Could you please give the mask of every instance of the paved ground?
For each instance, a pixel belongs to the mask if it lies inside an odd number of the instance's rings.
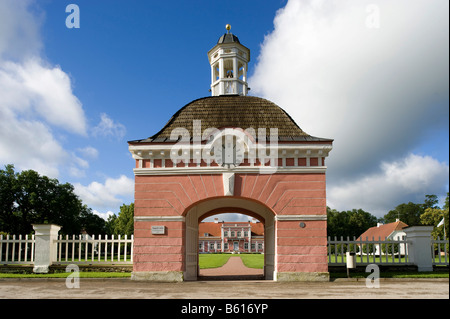
[[[69,289],[66,285],[66,279],[0,279],[0,299],[112,299],[124,298],[137,299],[343,299],[449,299],[449,279],[438,280],[414,279],[405,280],[397,279],[380,279],[380,288],[366,288],[365,279],[353,280],[342,279],[331,282],[278,282],[261,280],[231,281],[224,281],[219,279],[228,279],[238,273],[249,278],[261,278],[262,270],[246,268],[239,257],[231,257],[223,267],[215,269],[201,270],[199,280],[190,282],[174,283],[139,282],[128,279],[80,279],[80,287]]]
[[[316,299],[337,299],[341,298],[350,299],[402,299],[417,298],[436,299],[449,298],[449,281],[413,280],[406,281],[400,280],[380,280],[380,288],[367,288],[364,281],[343,281],[311,283],[307,282],[240,281],[203,281],[176,283],[137,282],[126,279],[80,279],[80,288],[67,289],[65,279],[0,279],[0,298],[17,299],[73,298],[94,299],[126,298],[139,299],[233,299],[264,299],[268,298],[281,299],[287,298]]]

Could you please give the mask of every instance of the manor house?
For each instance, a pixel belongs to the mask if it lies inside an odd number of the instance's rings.
[[[247,222],[219,222],[217,217],[213,222],[201,222],[199,225],[199,253],[237,252],[242,253],[264,253],[264,225],[255,219]]]

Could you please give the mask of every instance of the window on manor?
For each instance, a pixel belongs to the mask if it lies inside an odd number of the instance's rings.
[[[210,243],[210,250],[214,250],[214,243]]]
[[[204,233],[204,237],[208,237],[208,233]]]
[[[248,243],[244,243],[244,249],[248,250]]]
[[[224,249],[227,250],[229,248],[228,243],[224,243]]]
[[[224,237],[227,237],[228,235],[228,231],[224,231]]]
[[[237,233],[237,237],[241,237],[241,232],[239,230]]]
[[[246,230],[244,233],[244,237],[248,237],[248,232]]]
[[[262,248],[262,243],[258,243],[258,249],[261,250]]]
[[[255,245],[253,242],[251,245],[251,249],[254,250],[255,249]]]
[[[217,249],[221,249],[221,243],[217,243]]]
[[[235,232],[233,231],[231,231],[231,237],[234,237],[235,236]]]

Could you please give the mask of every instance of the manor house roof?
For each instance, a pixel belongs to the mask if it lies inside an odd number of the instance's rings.
[[[259,222],[255,223],[243,222],[217,222],[219,223],[211,222],[201,222],[199,225],[199,236],[204,238],[204,234],[208,234],[208,237],[221,237],[221,231],[222,225],[225,227],[243,227],[250,226],[251,230],[252,236],[264,236],[264,224]]]

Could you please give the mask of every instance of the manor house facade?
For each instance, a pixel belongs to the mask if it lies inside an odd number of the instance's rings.
[[[199,253],[237,252],[242,253],[264,253],[264,225],[255,219],[247,222],[219,222],[217,217],[213,222],[201,222],[199,225]]]

